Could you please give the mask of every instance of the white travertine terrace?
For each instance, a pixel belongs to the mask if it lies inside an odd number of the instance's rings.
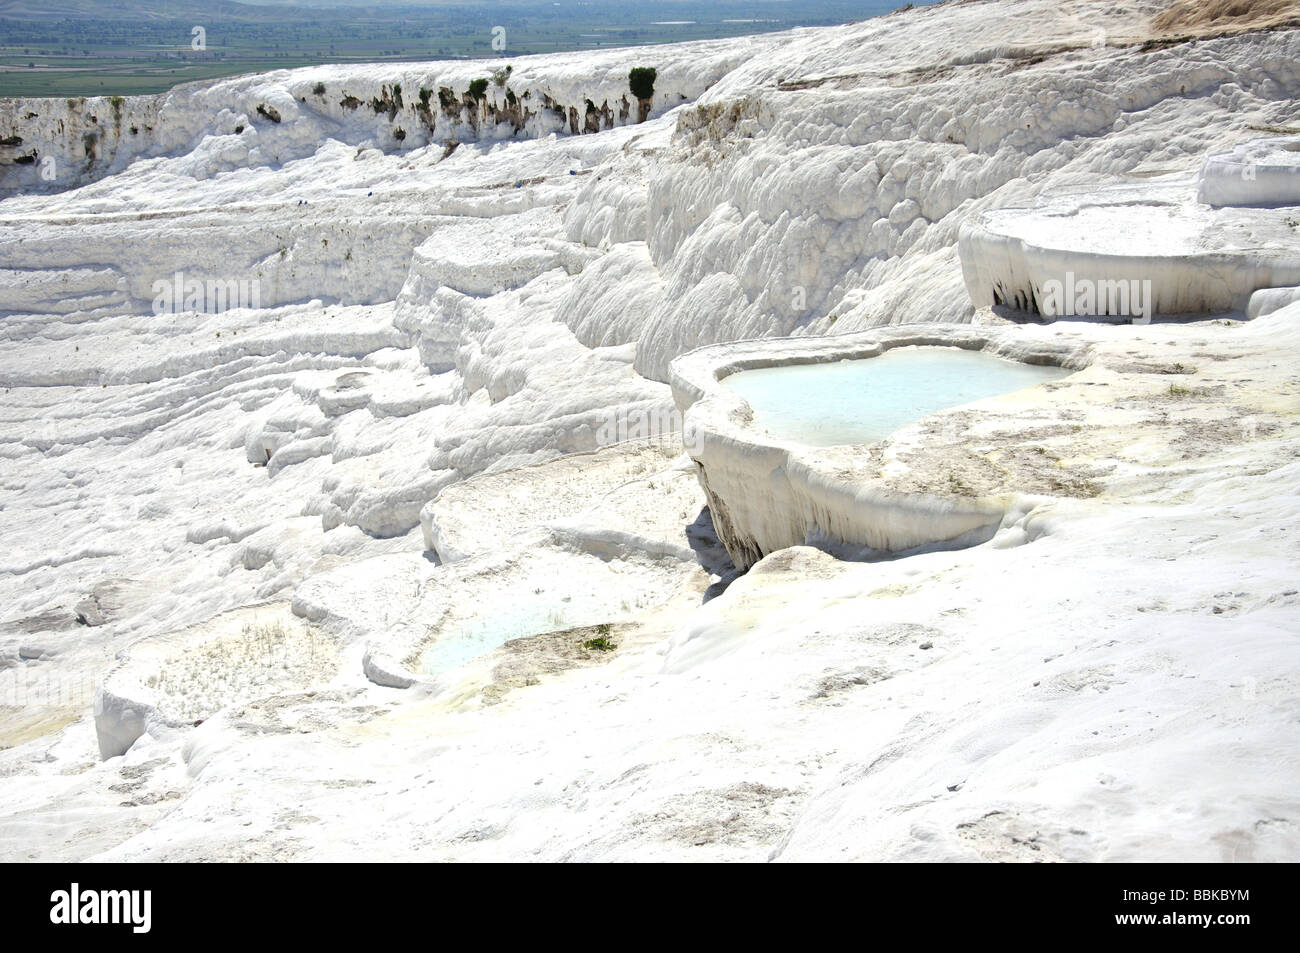
[[[1199,175],[1197,196],[1199,201],[1212,206],[1300,206],[1300,136],[1287,136],[1279,138],[1258,139],[1239,144],[1231,152],[1209,155]]]
[[[641,123],[696,97],[748,56],[774,44],[763,36],[680,45],[681,56],[653,56],[657,71],[654,94],[644,111],[628,89],[629,56],[626,50],[596,50],[536,57],[424,63],[323,65],[184,84],[161,94],[129,97],[19,98],[0,100],[0,129],[20,140],[0,160],[0,193],[43,191],[84,184],[125,169],[137,160],[188,152],[188,171],[202,179],[243,166],[287,162],[315,154],[325,140],[362,148],[397,152],[431,144],[489,142],[518,138],[543,139],[552,134],[585,134]],[[500,84],[491,81],[479,100],[467,94],[472,81],[497,75],[508,66],[512,69]],[[43,177],[41,162],[53,158],[53,178]],[[35,162],[13,163],[18,156],[34,156]]]
[[[1262,289],[1300,284],[1300,234],[1294,224],[1300,208],[1213,207],[1198,203],[1186,180],[1139,185],[1123,184],[1058,195],[1033,207],[996,209],[962,227],[958,246],[967,290],[975,307],[1003,306],[1047,317],[1061,316],[1047,304],[1049,281],[1071,287],[1087,283],[1100,288],[1116,283],[1149,290],[1148,315],[1219,314],[1247,310],[1252,294]],[[1135,317],[1135,309],[1110,312],[1099,294],[1097,304],[1067,312],[1084,316]]]
[[[796,363],[814,363],[875,357],[890,348],[924,345],[954,346],[1032,362],[1083,368],[1089,361],[1086,344],[1056,340],[1011,328],[910,326],[818,339],[785,339],[744,342],[706,347],[677,359],[670,368],[675,399],[685,414],[685,441],[710,504],[714,525],[737,566],[747,568],[766,555],[793,545],[823,545],[842,550],[893,553],[922,547],[968,545],[988,540],[1006,515],[1021,505],[1015,492],[975,496],[953,493],[923,493],[906,491],[868,447],[810,447],[774,437],[754,423],[752,411],[742,398],[719,383],[737,371]]]
[[[312,687],[329,683],[340,664],[337,642],[294,616],[287,601],[249,606],[217,615],[211,619],[160,638],[142,642],[123,655],[104,676],[95,698],[94,723],[99,752],[104,759],[123,755],[146,731],[157,737],[176,737],[225,708],[250,703],[269,693]]]

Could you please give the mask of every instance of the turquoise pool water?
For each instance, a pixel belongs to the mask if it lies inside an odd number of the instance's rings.
[[[497,575],[469,579],[468,597],[445,618],[418,652],[417,670],[424,674],[438,674],[453,670],[511,640],[605,622],[618,622],[668,597],[661,577],[654,571],[635,572],[595,556],[569,557],[559,559],[525,560]]]
[[[453,669],[514,639],[581,625],[571,605],[554,599],[512,599],[485,608],[484,615],[451,627],[425,649],[420,660],[421,672],[435,674]]]
[[[721,383],[744,398],[754,411],[756,422],[775,436],[814,446],[872,443],[931,413],[1067,376],[1071,371],[1059,367],[1031,365],[952,347],[906,347],[889,350],[879,357],[817,364],[789,365],[745,371],[726,377]]]

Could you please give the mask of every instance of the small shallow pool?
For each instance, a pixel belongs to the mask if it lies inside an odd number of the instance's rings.
[[[874,443],[928,414],[1068,376],[1072,371],[1054,366],[1031,365],[957,347],[898,347],[873,358],[763,368],[739,372],[723,379],[722,385],[742,396],[755,412],[756,422],[775,436],[814,446]]]
[[[461,584],[466,597],[458,602],[418,651],[415,667],[420,674],[435,675],[450,671],[513,640],[597,623],[618,622],[670,597],[672,589],[665,590],[662,575],[652,566],[632,569],[590,554],[524,560],[504,570],[469,579]]]
[[[519,596],[486,607],[482,616],[448,628],[425,648],[420,657],[420,671],[425,674],[436,674],[454,669],[477,657],[497,648],[510,640],[571,627],[577,624],[582,605],[576,611],[570,602],[563,602],[555,596],[526,598]]]

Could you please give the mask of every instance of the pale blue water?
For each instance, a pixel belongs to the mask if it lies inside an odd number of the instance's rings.
[[[486,605],[482,616],[456,626],[429,644],[421,656],[420,668],[423,672],[433,674],[453,669],[513,639],[566,628],[580,624],[574,617],[570,604],[561,602],[555,597],[527,597],[517,594],[494,605]]]
[[[814,446],[873,443],[930,413],[1025,388],[1068,375],[1071,371],[1053,366],[1031,365],[952,347],[909,347],[892,349],[875,358],[813,364],[777,366],[740,372],[724,378],[722,384],[740,395],[754,409],[756,422],[775,436]]]
[[[418,669],[425,675],[447,672],[503,645],[506,641],[602,622],[615,622],[661,601],[671,593],[664,592],[661,578],[657,574],[622,571],[616,562],[607,562],[595,556],[580,559],[525,561],[499,579],[499,587],[471,590],[472,596],[446,619],[419,652]]]

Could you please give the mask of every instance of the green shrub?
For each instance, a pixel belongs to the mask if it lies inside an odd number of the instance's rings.
[[[484,96],[488,87],[489,82],[489,78],[480,78],[472,81],[467,92],[467,97],[473,100],[481,100]]]
[[[634,67],[629,74],[629,84],[631,91],[636,98],[640,100],[650,99],[653,95],[655,81],[657,77],[657,70],[652,67]]]

